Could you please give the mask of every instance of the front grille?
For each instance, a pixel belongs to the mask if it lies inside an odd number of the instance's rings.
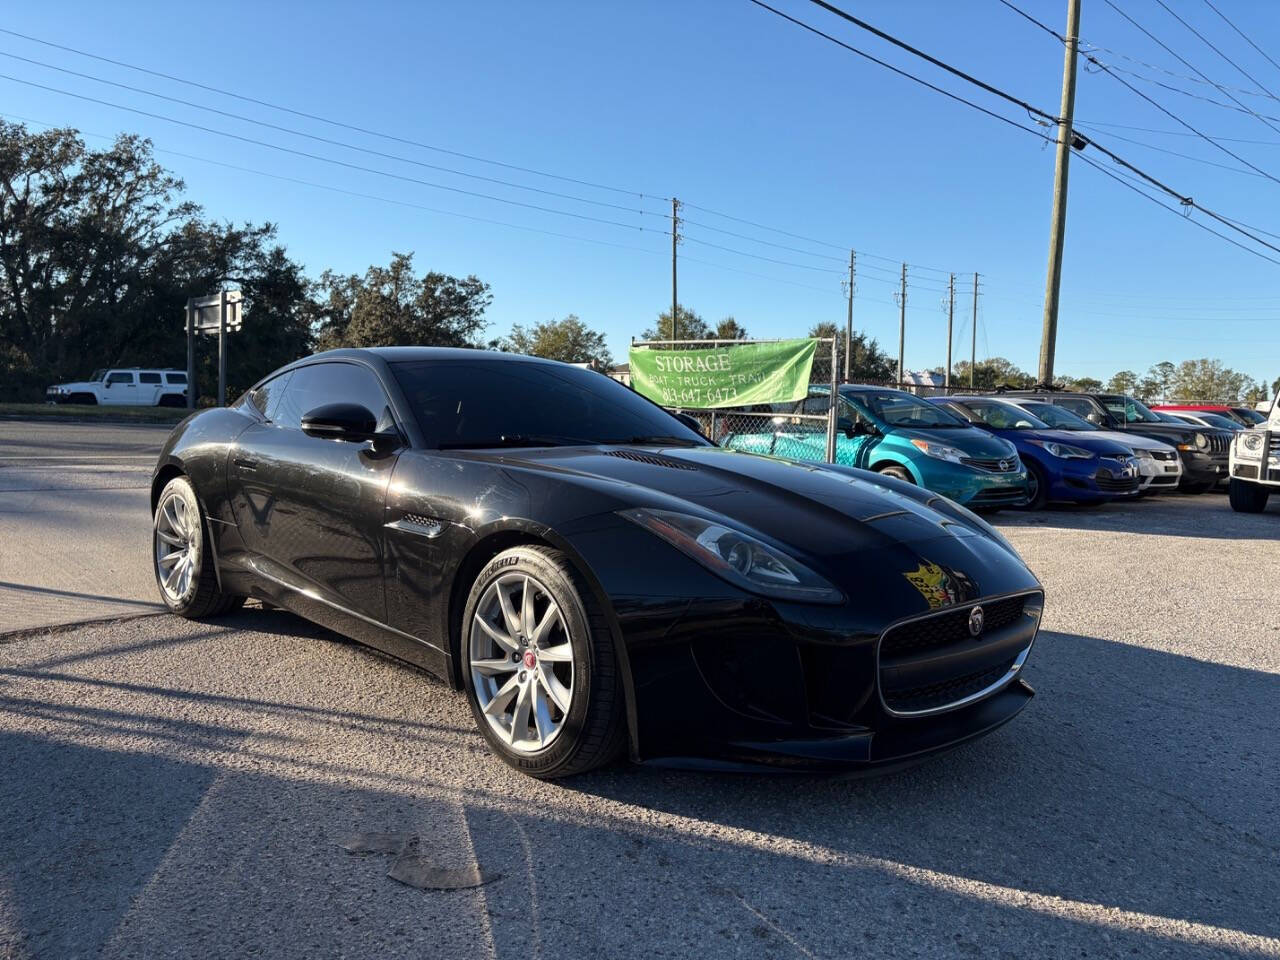
[[[1170,450],[1150,450],[1149,453],[1153,459],[1161,461],[1174,461],[1178,458],[1176,451]]]
[[[888,628],[881,637],[877,653],[878,681],[882,703],[890,713],[907,716],[953,709],[984,691],[994,692],[1002,678],[1008,678],[1025,657],[1034,638],[1043,604],[1039,594],[1025,594],[959,605]],[[977,637],[971,632],[970,625],[979,606],[982,610]]]
[[[697,471],[696,466],[672,459],[651,454],[628,450],[609,450],[605,455],[652,465],[690,471]]]
[[[1140,480],[1136,478],[1118,478],[1099,475],[1095,478],[1098,488],[1107,492],[1125,493],[1137,490],[1140,484]]]
[[[1026,489],[1014,487],[1012,488],[1000,488],[981,490],[966,503],[979,506],[1007,504],[1012,505],[1023,503],[1027,497]]]
[[[886,695],[886,701],[891,709],[900,712],[912,712],[932,710],[954,703],[982,690],[996,682],[1010,670],[1017,658],[1011,658],[990,669],[917,687],[895,690],[891,697]]]
[[[906,653],[934,649],[957,643],[972,642],[968,626],[970,612],[974,605],[970,604],[946,613],[910,622],[888,632],[881,641],[881,657],[894,657]],[[1027,597],[1017,596],[982,604],[985,617],[985,632],[997,630],[1014,622],[1023,614]]]
[[[1207,434],[1210,446],[1209,447],[1210,452],[1214,454],[1226,454],[1229,450],[1231,442],[1231,435],[1224,432],[1215,432]]]
[[[980,458],[970,458],[966,457],[960,459],[963,464],[976,468],[998,473],[1014,471],[1018,465],[1018,460],[1014,457],[1000,459]]]

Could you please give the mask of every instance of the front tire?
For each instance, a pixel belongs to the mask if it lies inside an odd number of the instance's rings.
[[[1245,481],[1232,477],[1230,481],[1228,494],[1231,507],[1235,512],[1258,513],[1264,510],[1268,502],[1270,491],[1266,486]]]
[[[1024,508],[1030,510],[1042,510],[1048,502],[1048,481],[1042,469],[1028,460],[1026,464],[1028,473],[1028,501]]]
[[[626,734],[622,684],[609,624],[587,585],[563,553],[539,544],[512,548],[495,556],[476,578],[465,606],[460,634],[465,689],[477,724],[493,752],[514,768],[535,777],[547,779],[575,775],[608,763],[622,751]]]
[[[915,486],[915,481],[909,472],[902,466],[895,464],[888,464],[878,468],[877,472],[911,484]]]
[[[161,492],[153,519],[153,568],[162,600],[172,612],[188,619],[199,619],[224,613],[244,602],[243,598],[230,596],[220,590],[207,538],[204,515],[191,482],[183,475],[171,480]]]

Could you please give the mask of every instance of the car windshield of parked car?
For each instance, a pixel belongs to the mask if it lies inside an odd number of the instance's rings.
[[[1120,395],[1104,396],[1099,398],[1110,414],[1126,423],[1158,423],[1162,422],[1158,416],[1140,402],[1134,399]]]
[[[1028,402],[1024,404],[1019,404],[1020,408],[1029,413],[1053,429],[1073,431],[1098,431],[1098,427],[1073,413],[1055,405],[1042,402]]]
[[[1223,415],[1210,412],[1199,412],[1194,415],[1206,425],[1228,430],[1235,431],[1241,429],[1242,425],[1235,421]]]
[[[880,391],[851,392],[844,394],[845,399],[863,414],[892,427],[932,429],[944,429],[967,428],[968,424],[939,407],[924,401],[904,391],[886,390]]]
[[[444,449],[585,444],[662,442],[678,445],[708,445],[708,441],[655,404],[602,373],[565,365],[478,357],[474,360],[434,360],[397,362],[390,365],[429,446]]]
[[[89,380],[89,382],[100,382],[105,379],[107,372],[107,368],[100,368],[95,370]]]
[[[1256,425],[1266,422],[1266,416],[1258,411],[1245,408],[1232,408],[1232,412],[1238,417],[1247,425]]]
[[[986,425],[996,429],[1031,430],[1049,428],[1049,424],[1012,404],[1000,401],[988,400],[966,400],[961,404]]]

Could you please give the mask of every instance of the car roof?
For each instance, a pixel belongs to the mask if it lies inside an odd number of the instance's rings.
[[[571,366],[557,361],[520,354],[460,347],[387,346],[364,348],[340,348],[313,354],[297,362],[324,360],[378,358],[385,362],[460,361],[481,359],[500,360],[548,365]]]

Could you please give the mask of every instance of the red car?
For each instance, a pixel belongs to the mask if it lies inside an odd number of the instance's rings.
[[[1150,405],[1148,409],[1172,413],[1184,412],[1189,413],[1214,413],[1228,418],[1246,427],[1251,427],[1266,420],[1266,416],[1244,406],[1231,406],[1219,404],[1165,404],[1163,405]]]

